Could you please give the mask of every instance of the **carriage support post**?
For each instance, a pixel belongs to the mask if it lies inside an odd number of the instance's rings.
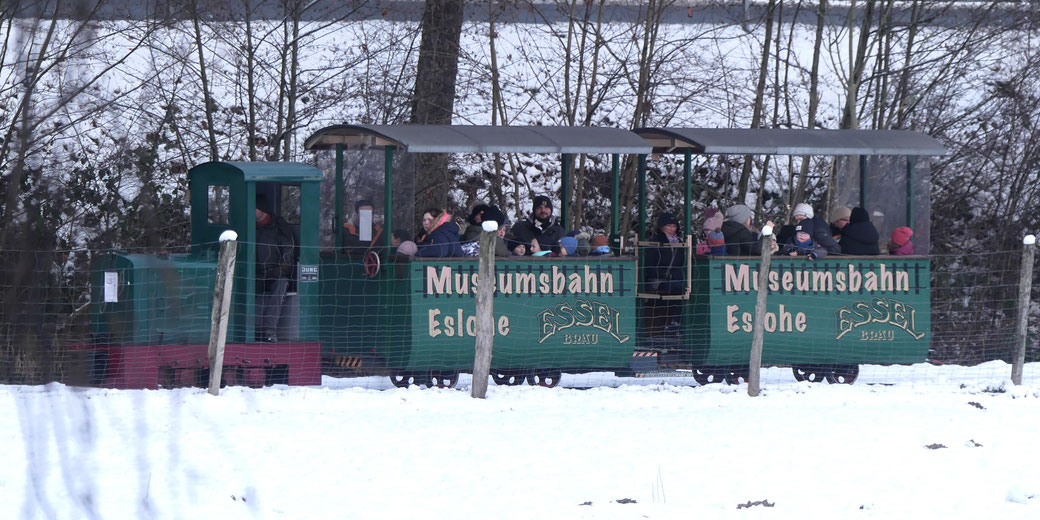
[[[646,200],[647,196],[646,189],[647,158],[646,154],[640,154],[638,159],[638,235],[637,240],[641,241],[646,239],[645,225],[646,223]]]
[[[1016,385],[1021,385],[1025,358],[1028,329],[1027,330],[1029,311],[1036,237],[1028,234],[1023,240],[1023,250],[1020,280],[1017,323],[1016,353],[1012,364],[1012,382]]]

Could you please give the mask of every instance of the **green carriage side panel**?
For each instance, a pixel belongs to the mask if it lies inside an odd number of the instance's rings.
[[[210,334],[213,291],[216,275],[216,260],[185,255],[171,255],[167,257],[133,254],[110,254],[96,258],[92,266],[93,333],[97,342],[118,345],[148,345],[202,343],[208,342]],[[106,295],[106,282],[109,287]]]
[[[768,297],[762,363],[767,364],[858,363],[916,363],[926,359],[930,343],[930,272],[928,259],[919,257],[828,258],[813,261],[803,258],[778,258],[772,258],[768,282]],[[710,325],[710,341],[705,352],[693,348],[695,365],[746,365],[749,361],[756,301],[758,259],[699,259],[698,270],[707,265],[707,277],[700,279],[695,294],[706,294],[709,300],[707,318]],[[694,328],[703,327],[704,316],[694,319]]]
[[[330,359],[339,356],[390,355],[396,359],[407,356],[410,346],[410,328],[408,262],[382,266],[376,276],[369,276],[360,257],[339,254],[323,256],[320,263],[318,320],[319,338],[323,345],[323,356]]]
[[[634,261],[630,259],[535,259],[496,260],[496,290],[493,307],[494,341],[491,367],[501,370],[529,368],[588,370],[621,368],[629,365],[636,342]],[[476,340],[475,294],[478,263],[476,259],[415,260],[410,266],[411,353],[391,359],[400,363],[398,369],[471,370]]]

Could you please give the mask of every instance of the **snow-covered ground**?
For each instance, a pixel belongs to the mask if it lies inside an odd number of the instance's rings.
[[[0,483],[2,518],[118,519],[281,518],[291,519],[392,518],[606,518],[610,519],[771,518],[1040,518],[1040,364],[1028,365],[1024,386],[1013,386],[997,374],[1010,374],[1008,365],[998,362],[983,366],[990,378],[965,379],[963,369],[952,367],[871,367],[855,386],[797,383],[782,369],[767,369],[761,397],[749,398],[746,385],[697,387],[691,379],[615,379],[605,373],[570,377],[577,385],[594,379],[603,385],[590,388],[490,387],[486,401],[470,398],[468,378],[455,389],[395,389],[384,379],[326,379],[321,387],[225,388],[217,398],[200,389],[128,391],[64,387],[2,387],[0,435],[4,445]],[[882,370],[895,382],[870,385],[871,374]]]

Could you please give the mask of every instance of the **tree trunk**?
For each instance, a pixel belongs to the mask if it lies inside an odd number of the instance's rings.
[[[422,37],[418,59],[410,122],[414,124],[450,124],[452,120],[464,4],[464,0],[426,0],[422,21]],[[448,172],[449,156],[445,154],[421,154],[416,159],[417,180],[416,203],[417,209],[432,206],[448,209],[451,181]]]
[[[772,42],[773,20],[776,7],[776,0],[770,0],[767,9],[766,29],[755,96],[755,100],[750,128],[760,128],[762,116],[766,79],[768,77],[769,55]],[[738,188],[738,203],[744,203],[748,191],[748,187],[753,161],[753,156],[745,156]]]

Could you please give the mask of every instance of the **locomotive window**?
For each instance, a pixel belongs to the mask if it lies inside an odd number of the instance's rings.
[[[214,185],[208,187],[208,224],[228,224],[230,210],[229,203],[229,187],[225,185]]]
[[[280,197],[281,216],[290,224],[300,224],[301,190],[299,186],[293,185],[282,186]]]

